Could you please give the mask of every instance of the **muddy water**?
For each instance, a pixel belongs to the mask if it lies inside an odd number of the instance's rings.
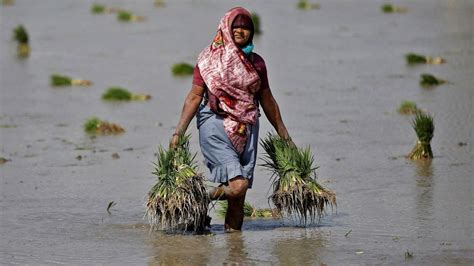
[[[1,8],[1,54],[0,157],[9,160],[0,166],[1,181],[0,212],[1,218],[0,263],[5,264],[220,264],[225,263],[298,265],[395,264],[433,264],[466,265],[474,263],[473,230],[472,142],[473,122],[473,26],[474,3],[468,0],[400,1],[410,12],[403,14],[381,14],[378,1],[320,1],[321,10],[300,11],[286,1],[170,1],[165,8],[154,8],[152,1],[101,1],[106,5],[126,8],[149,18],[145,23],[126,24],[117,22],[113,15],[90,15],[89,8],[94,1],[52,0],[17,0],[13,6]],[[281,107],[284,119],[296,143],[301,146],[311,145],[315,153],[320,181],[338,194],[338,211],[329,212],[318,227],[299,228],[287,221],[271,220],[247,220],[242,233],[224,234],[221,220],[213,214],[212,236],[169,235],[150,231],[143,218],[145,195],[154,182],[152,163],[157,146],[166,143],[178,118],[184,96],[191,83],[190,78],[175,78],[170,75],[170,65],[180,61],[194,62],[197,54],[211,39],[221,15],[233,5],[243,5],[261,15],[263,35],[255,38],[256,49],[266,60],[272,89]],[[436,130],[432,145],[435,158],[431,164],[417,164],[404,159],[416,140],[409,118],[395,113],[402,100],[411,100],[434,115]],[[83,121],[93,115],[120,124],[128,130],[121,136],[91,138],[82,132]],[[151,94],[154,99],[145,103],[109,104],[99,100],[103,91],[114,84],[134,91]],[[15,58],[15,45],[11,40],[11,29],[22,22],[30,32],[32,54],[27,60]],[[92,80],[95,84],[89,88],[52,89],[49,85],[48,76],[55,72]],[[248,194],[248,200],[258,207],[266,207],[270,175],[259,167],[254,187]],[[438,66],[406,67],[403,56],[407,52],[444,56],[448,63]],[[419,75],[425,71],[448,80],[447,84],[428,90],[418,87]],[[197,136],[193,121],[191,147],[198,152]],[[271,129],[269,123],[263,118],[262,134]],[[106,208],[110,201],[118,203],[107,213]],[[405,258],[407,251],[414,256]]]

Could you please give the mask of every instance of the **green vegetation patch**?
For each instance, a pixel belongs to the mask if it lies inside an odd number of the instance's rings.
[[[262,33],[261,28],[261,22],[260,17],[256,12],[252,12],[251,14],[251,18],[253,22],[254,26],[254,33],[257,35]]]
[[[192,228],[195,232],[204,230],[207,217],[208,207],[210,200],[204,184],[204,177],[197,173],[197,167],[195,161],[195,156],[189,151],[189,143],[190,135],[179,135],[178,144],[176,148],[167,150],[162,147],[159,148],[153,174],[157,177],[157,182],[148,193],[145,216],[148,218],[152,228],[171,231],[187,230]]]
[[[420,111],[417,106],[415,102],[411,101],[404,100],[400,105],[398,109],[398,112],[401,114],[415,114]]]
[[[187,63],[182,62],[180,63],[174,64],[172,67],[172,71],[173,75],[178,76],[192,75],[194,72],[194,67],[191,65]]]
[[[300,149],[296,147],[290,142],[277,136],[269,133],[266,138],[260,141],[265,153],[264,162],[263,166],[272,172],[272,182],[273,192],[270,198],[280,214],[300,219],[300,223],[307,225],[308,219],[310,223],[320,219],[324,214],[325,206],[336,206],[336,197],[335,193],[325,188],[316,181],[315,167],[313,167],[314,159],[309,147],[305,149]]]
[[[106,7],[104,5],[98,4],[93,4],[91,8],[91,12],[94,14],[102,14],[106,12]]]
[[[119,134],[125,132],[124,128],[117,124],[104,121],[96,117],[92,117],[88,119],[87,119],[85,123],[84,124],[84,129],[86,133],[93,134],[104,135]]]
[[[418,140],[416,144],[410,153],[409,152],[408,158],[413,160],[426,159],[432,159],[433,155],[430,143],[433,137],[434,133],[434,126],[433,117],[430,115],[422,112],[418,112],[412,122],[412,126],[414,129],[418,138]]]
[[[424,73],[426,74],[421,74],[420,78],[420,85],[424,87],[430,87],[440,85],[446,83],[446,81],[438,78],[433,75]]]
[[[320,5],[315,3],[310,3],[309,1],[305,0],[300,0],[299,2],[298,0],[297,7],[299,9],[304,10],[319,9],[320,7]]]
[[[50,77],[50,85],[54,87],[73,86],[89,86],[93,83],[91,81],[82,79],[75,79],[65,75],[56,74],[52,74]]]

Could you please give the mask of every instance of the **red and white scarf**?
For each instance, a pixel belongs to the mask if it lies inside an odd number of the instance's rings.
[[[232,38],[233,35],[231,26],[233,21],[237,15],[242,14],[251,17],[251,15],[245,8],[237,7],[228,11],[221,20],[215,37],[212,43],[199,54],[197,62],[201,75],[209,90],[219,101],[219,106],[226,114],[224,117],[224,128],[226,133],[234,147],[239,154],[244,150],[247,139],[247,124],[255,125],[258,115],[258,110],[254,100],[255,93],[260,89],[260,78],[256,70],[251,63],[245,56],[241,49],[237,47]]]

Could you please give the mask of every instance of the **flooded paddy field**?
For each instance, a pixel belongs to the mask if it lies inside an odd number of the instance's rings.
[[[0,264],[114,264],[133,265],[239,263],[243,264],[326,265],[406,264],[421,265],[470,265],[474,264],[473,227],[473,155],[472,151],[474,75],[474,2],[470,0],[421,0],[396,2],[409,10],[405,14],[383,14],[380,9],[381,1],[323,0],[317,10],[298,10],[294,1],[167,1],[165,7],[155,7],[152,0],[122,1],[103,0],[104,5],[127,9],[148,18],[144,22],[120,23],[113,14],[91,15],[90,8],[95,1],[56,0],[16,0],[12,6],[1,6],[0,65],[0,157],[5,160],[0,166]],[[246,220],[242,233],[224,234],[223,220],[212,211],[212,234],[201,236],[152,233],[143,215],[146,194],[155,182],[152,163],[159,145],[167,145],[179,117],[184,98],[191,85],[191,77],[172,77],[170,66],[182,61],[194,64],[198,53],[212,40],[219,20],[228,9],[238,4],[261,16],[263,34],[255,38],[255,49],[266,61],[271,88],[280,106],[286,126],[298,146],[311,146],[318,166],[319,181],[337,194],[337,209],[329,210],[319,225],[303,228],[286,221],[266,219]],[[432,145],[434,159],[429,163],[418,163],[404,159],[417,140],[409,116],[400,115],[396,110],[403,100],[410,100],[434,116],[435,130]],[[153,97],[150,101],[114,104],[102,101],[100,96],[109,86],[121,86]],[[247,200],[257,207],[268,208],[270,173],[257,166],[254,187],[247,194]],[[91,116],[118,123],[127,130],[123,135],[92,137],[84,132],[83,123]],[[17,59],[11,30],[22,23],[30,34],[31,55],[25,59]],[[93,86],[56,88],[49,86],[49,75],[59,73],[92,80]],[[403,56],[409,52],[443,56],[446,64],[408,66]],[[450,82],[430,89],[419,87],[419,75],[431,73]],[[192,148],[202,163],[194,120],[190,126]],[[272,128],[262,115],[260,135],[264,136]],[[208,175],[205,165],[200,163],[200,170]],[[117,204],[108,211],[107,206],[111,201]]]

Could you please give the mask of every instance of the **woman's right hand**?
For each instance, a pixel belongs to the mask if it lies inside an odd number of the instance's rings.
[[[171,139],[170,140],[169,145],[169,149],[175,149],[177,147],[178,143],[179,135],[177,134],[173,134]]]

